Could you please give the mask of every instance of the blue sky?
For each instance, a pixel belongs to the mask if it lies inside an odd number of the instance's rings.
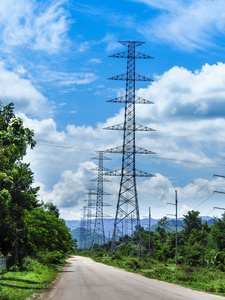
[[[154,178],[137,180],[141,216],[147,216],[149,205],[152,209],[152,218],[159,218],[174,212],[174,207],[166,203],[174,201],[175,190],[178,190],[178,211],[180,217],[192,209],[200,210],[201,215],[220,216],[222,211],[212,207],[225,207],[225,195],[213,193],[213,191],[225,191],[225,180],[212,174],[225,175],[225,141],[224,137],[225,117],[225,8],[223,0],[205,1],[157,0],[84,1],[58,0],[52,1],[22,0],[18,2],[11,0],[2,0],[0,4],[0,99],[5,103],[14,102],[17,115],[23,118],[26,126],[34,130],[37,144],[34,150],[28,151],[25,161],[30,163],[35,176],[36,185],[40,186],[40,199],[52,202],[57,205],[63,218],[68,219],[79,219],[87,188],[97,188],[90,180],[98,176],[92,169],[98,163],[90,158],[96,155],[94,151],[112,148],[122,144],[122,133],[118,131],[107,131],[102,128],[124,122],[124,106],[120,104],[107,103],[106,100],[125,94],[125,82],[107,80],[107,78],[126,72],[126,59],[111,58],[108,56],[127,49],[117,41],[134,40],[146,42],[138,50],[155,58],[151,60],[137,60],[136,72],[155,80],[151,84],[144,82],[136,84],[137,95],[152,101],[153,105],[136,105],[136,122],[154,128],[156,132],[144,133],[137,133],[137,145],[155,152],[157,155],[137,156],[137,168],[156,175]],[[113,206],[104,210],[114,218],[119,186],[119,178],[109,178],[113,181],[105,186],[105,190],[113,195],[104,200]],[[107,155],[113,160],[105,162],[105,167],[115,170],[121,168],[121,155]]]

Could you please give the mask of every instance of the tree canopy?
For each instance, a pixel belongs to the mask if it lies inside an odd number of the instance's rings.
[[[15,264],[20,263],[23,257],[27,255],[31,255],[36,256],[38,252],[58,251],[64,253],[70,249],[72,242],[69,230],[66,226],[64,220],[59,219],[59,212],[56,206],[51,203],[44,204],[38,201],[38,195],[39,187],[33,187],[34,179],[34,175],[30,168],[29,164],[23,162],[22,160],[26,153],[28,147],[33,148],[36,143],[34,139],[34,132],[28,128],[24,127],[22,119],[15,116],[13,103],[4,106],[0,102],[0,158],[1,162],[0,167],[0,234],[0,253],[8,256],[11,264]]]

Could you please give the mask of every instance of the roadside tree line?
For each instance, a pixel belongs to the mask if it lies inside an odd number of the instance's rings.
[[[225,271],[225,213],[223,214],[221,219],[217,218],[210,227],[205,220],[203,224],[200,215],[199,217],[200,212],[192,210],[185,215],[183,220],[184,222],[183,229],[178,231],[178,264],[195,266],[200,265],[204,266],[209,265],[214,265],[219,267],[223,271]],[[144,256],[148,258],[150,253],[150,258],[161,262],[170,263],[175,263],[176,247],[176,234],[175,230],[167,230],[167,228],[171,226],[167,217],[163,217],[158,223],[156,230],[150,232],[150,252],[149,250],[149,231],[141,228]],[[123,236],[116,242],[119,250],[116,256],[138,256],[137,245],[137,232],[136,230],[132,236],[126,236],[127,243],[123,244],[124,238]],[[110,251],[111,242],[106,243],[106,249]]]
[[[8,256],[8,265],[21,265],[23,258],[29,256],[36,258],[43,262],[56,262],[62,258],[71,248],[73,244],[70,232],[63,219],[59,218],[59,213],[57,207],[50,203],[45,204],[37,199],[38,195],[39,187],[33,187],[34,179],[34,175],[30,168],[29,164],[23,162],[23,158],[26,154],[27,148],[33,149],[36,143],[34,139],[34,132],[28,128],[24,127],[22,119],[15,116],[13,103],[4,106],[0,101],[0,201],[0,255]]]

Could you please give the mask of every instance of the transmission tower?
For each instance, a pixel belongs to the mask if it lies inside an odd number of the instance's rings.
[[[82,249],[86,249],[86,240],[87,242],[86,234],[87,218],[86,219],[87,215],[87,212],[86,214],[87,208],[87,206],[83,206],[83,215],[81,219],[81,247]]]
[[[98,167],[94,170],[98,171],[98,177],[90,181],[96,181],[97,183],[97,191],[96,210],[95,219],[94,230],[93,234],[92,247],[96,242],[96,238],[98,241],[98,246],[103,245],[104,248],[105,246],[105,240],[104,223],[103,218],[108,216],[103,213],[103,207],[106,206],[111,206],[108,204],[103,202],[103,196],[106,195],[111,195],[108,193],[103,191],[103,183],[105,182],[109,182],[111,181],[105,178],[104,177],[104,172],[109,170],[103,167],[103,161],[105,160],[109,160],[111,159],[105,156],[103,151],[98,151],[98,156],[91,159],[98,160]]]
[[[121,176],[115,220],[114,225],[114,229],[112,238],[111,253],[113,254],[117,249],[115,242],[117,234],[121,235],[122,231],[119,224],[123,226],[123,221],[125,221],[125,233],[128,232],[129,223],[135,225],[138,235],[138,250],[140,255],[142,255],[142,244],[140,220],[138,199],[136,185],[136,177],[153,177],[154,175],[135,169],[135,154],[154,154],[156,153],[136,146],[135,141],[135,132],[138,131],[155,131],[154,130],[145,126],[135,123],[135,104],[152,104],[153,102],[144,99],[135,95],[135,82],[138,81],[153,81],[152,80],[135,72],[135,59],[151,59],[152,57],[136,51],[136,47],[137,47],[145,43],[136,41],[121,41],[120,43],[128,48],[128,50],[111,56],[109,57],[122,58],[127,58],[127,73],[109,78],[111,80],[121,80],[126,81],[126,93],[124,96],[109,100],[107,102],[121,103],[125,103],[125,110],[124,123],[104,128],[110,130],[123,130],[123,146],[107,150],[104,152],[111,153],[122,153],[122,169],[106,173],[106,175],[115,176]]]
[[[95,191],[91,190],[93,189],[88,189],[88,192],[84,194],[88,194],[88,199],[83,201],[87,201],[86,214],[86,239],[87,249],[90,249],[92,245],[92,228],[91,223],[93,215],[92,212],[92,207],[95,206],[95,202],[92,201],[91,197],[92,195],[96,195]]]

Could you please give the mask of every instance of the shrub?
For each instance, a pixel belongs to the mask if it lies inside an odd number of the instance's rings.
[[[26,271],[36,271],[40,266],[41,265],[37,260],[30,257],[25,257],[22,262],[21,269],[21,270]]]
[[[37,256],[38,258],[38,259],[41,263],[48,264],[59,264],[65,262],[63,261],[64,255],[63,256],[62,252],[58,251],[53,251],[51,252],[44,253],[38,252]]]

